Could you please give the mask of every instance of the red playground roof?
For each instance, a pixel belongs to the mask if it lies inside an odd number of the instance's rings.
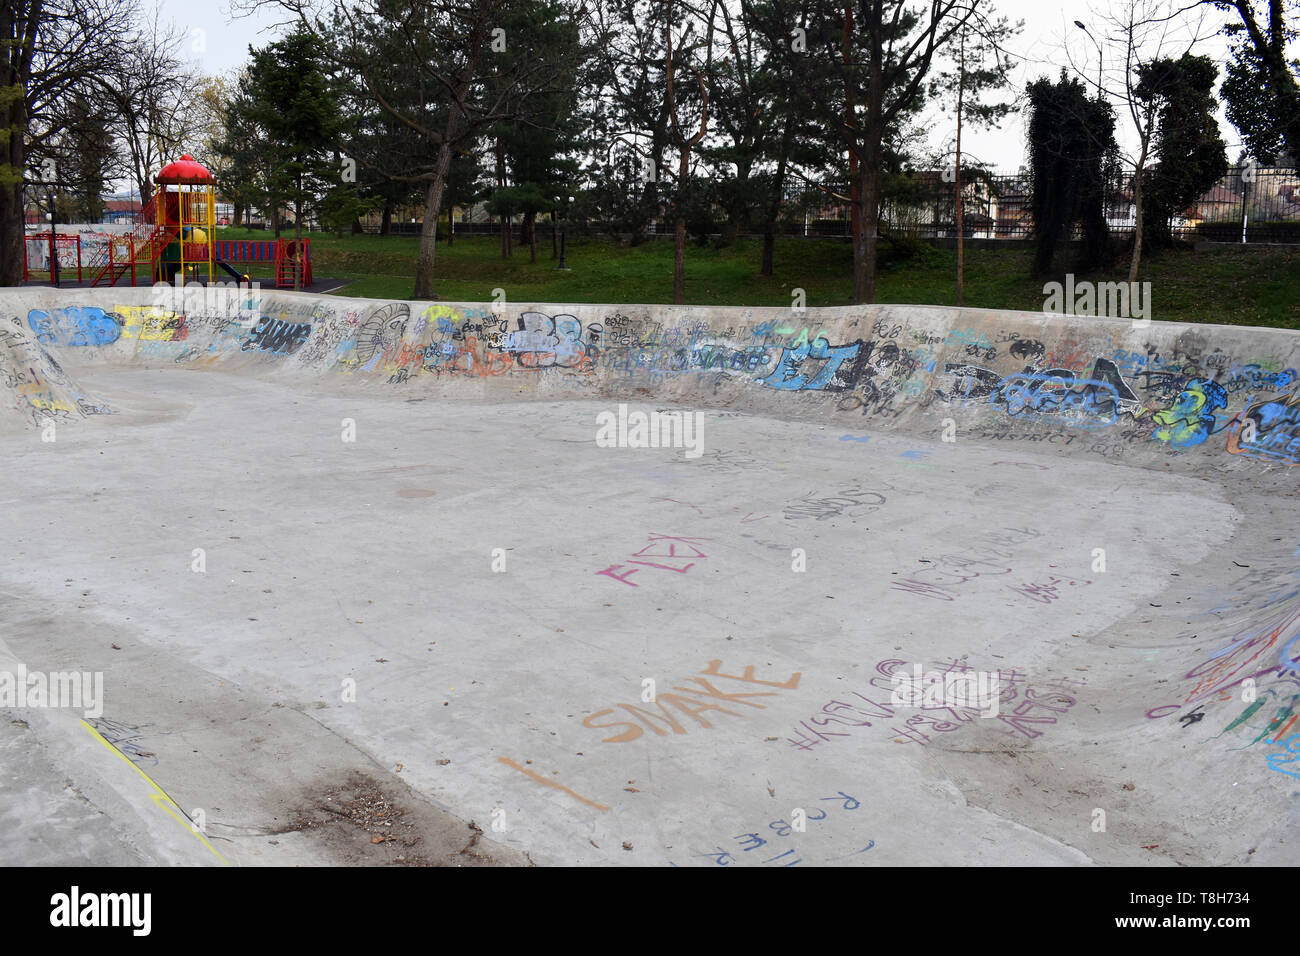
[[[215,180],[211,172],[205,167],[188,154],[184,154],[180,159],[166,165],[155,178],[155,182],[159,184],[184,184],[188,185],[203,184],[213,184]]]

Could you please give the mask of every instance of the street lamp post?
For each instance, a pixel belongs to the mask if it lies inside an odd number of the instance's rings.
[[[1102,50],[1099,43],[1082,21],[1075,20],[1074,24],[1087,35],[1094,44],[1097,49],[1099,58],[1098,77],[1097,85],[1098,87],[1098,100],[1102,99],[1102,67],[1103,63]]]
[[[571,271],[566,262],[566,235],[563,228],[560,233],[560,255],[559,262],[556,268],[559,271]]]
[[[560,235],[560,251],[559,262],[556,267],[556,271],[572,271],[567,265],[566,254],[566,231],[561,228]],[[557,197],[557,205],[563,209],[565,205],[564,197]]]
[[[52,285],[57,288],[59,284],[59,269],[56,233],[56,209],[54,192],[50,189],[47,193],[50,212],[50,272]]]

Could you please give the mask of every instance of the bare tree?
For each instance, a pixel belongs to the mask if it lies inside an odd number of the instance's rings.
[[[186,151],[192,151],[203,132],[204,115],[198,108],[201,80],[197,72],[186,65],[179,53],[185,34],[173,24],[163,24],[155,10],[152,18],[144,22],[115,66],[103,79],[116,113],[118,134],[125,146],[132,180],[142,199],[149,193],[152,175],[167,161]]]
[[[1179,0],[1121,0],[1104,11],[1090,8],[1090,23],[1098,25],[1095,30],[1080,20],[1075,25],[1090,35],[1098,46],[1099,63],[1095,83],[1086,56],[1078,63],[1066,43],[1067,59],[1084,82],[1098,89],[1098,96],[1118,104],[1129,117],[1136,144],[1127,150],[1121,145],[1121,158],[1133,168],[1133,203],[1135,207],[1135,231],[1128,278],[1129,282],[1137,281],[1142,254],[1144,226],[1143,179],[1151,157],[1158,113],[1158,102],[1140,91],[1140,77],[1145,67],[1159,59],[1187,54],[1200,42],[1213,35],[1217,27],[1207,27],[1204,9],[1196,10],[1197,3],[1179,5]]]
[[[1007,91],[1012,58],[1004,46],[1005,42],[1023,27],[1023,20],[1013,24],[1006,18],[993,19],[978,10],[958,31],[953,68],[937,73],[931,95],[956,92],[955,114],[956,132],[952,173],[954,188],[957,264],[956,301],[959,306],[964,304],[964,196],[962,137],[964,125],[995,126],[1014,108],[1011,103],[987,103],[983,98],[986,94]],[[948,98],[940,96],[941,103]]]

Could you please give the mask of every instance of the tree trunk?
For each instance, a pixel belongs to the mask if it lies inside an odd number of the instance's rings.
[[[295,250],[293,267],[294,271],[294,291],[301,291],[303,274],[302,263],[303,259],[302,222],[303,202],[302,176],[300,173],[297,178],[297,195],[295,199]]]
[[[558,259],[558,239],[557,216],[554,210],[552,213],[551,223],[552,243],[552,260]]]
[[[878,240],[880,179],[881,175],[879,142],[867,143],[867,149],[859,170],[860,200],[854,207],[861,210],[861,226],[853,238],[854,258],[854,304],[870,304],[876,300],[876,260]]]
[[[28,126],[26,100],[39,23],[42,18],[42,4],[36,0],[29,4],[0,3],[0,41],[8,46],[0,60],[0,130],[5,131],[0,141],[0,286],[17,286],[23,281],[24,237],[23,180],[26,163],[26,137]]]
[[[673,299],[673,304],[684,304],[685,290],[684,255],[687,231],[684,215],[681,209],[681,192],[685,187],[689,170],[689,146],[684,146],[679,149],[679,170],[677,184],[678,194],[675,203],[676,220],[675,225]]]
[[[426,189],[425,202],[413,298],[427,300],[436,298],[433,288],[438,212],[441,206],[452,155],[451,137],[446,137],[440,146],[434,176]]]
[[[10,131],[6,144],[0,152],[0,169],[5,175],[0,181],[0,286],[17,286],[23,282],[23,239],[24,235],[23,176],[25,165],[25,134],[27,124],[21,95],[9,107],[0,111],[3,127]]]
[[[17,286],[23,282],[23,249],[24,219],[22,203],[22,181],[11,185],[0,186],[0,286]]]
[[[679,305],[684,303],[684,287],[685,283],[684,266],[684,254],[687,230],[684,218],[680,216],[676,220],[675,229],[674,271],[673,290],[673,303]]]
[[[776,225],[781,209],[789,156],[793,137],[792,124],[787,123],[782,137],[780,153],[770,199],[764,218],[762,261],[760,271],[761,275],[771,277],[774,272],[774,253]]]
[[[7,168],[14,171],[15,181],[0,183],[0,286],[18,286],[23,280],[24,244],[24,220],[22,171],[25,165],[25,142],[21,131],[9,136],[7,147],[0,155],[0,169]],[[9,129],[25,130],[26,124],[21,115],[21,104],[0,113]]]
[[[448,202],[448,246],[451,247],[454,243],[454,200]]]
[[[382,236],[387,236],[391,234],[391,226],[392,222],[393,206],[391,201],[386,200],[382,210],[379,234]]]
[[[859,240],[863,230],[862,201],[860,182],[859,157],[853,149],[848,150],[848,171],[850,186],[851,231],[855,250],[855,300],[856,302],[857,274],[856,259]],[[854,25],[852,4],[846,3],[844,7],[844,25],[842,47],[843,58],[846,64],[853,63],[852,34]],[[852,81],[846,72],[845,85],[845,129],[853,129],[856,125],[855,102]]]
[[[499,135],[496,139],[495,161],[496,167],[496,184],[498,189],[505,188],[505,172],[504,147],[502,139]],[[508,217],[503,213],[501,217],[501,254],[503,260],[510,257],[510,241]]]
[[[1144,141],[1138,163],[1135,168],[1134,182],[1135,228],[1133,251],[1131,259],[1128,279],[1130,283],[1136,282],[1139,269],[1142,246],[1144,226],[1144,219],[1142,199],[1142,182],[1147,150],[1147,146]]]
[[[528,213],[527,222],[528,239],[530,247],[530,263],[536,263],[537,259],[536,217],[536,213]]]

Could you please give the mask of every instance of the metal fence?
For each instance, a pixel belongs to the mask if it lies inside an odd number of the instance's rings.
[[[1293,167],[1236,167],[1172,221],[1173,232],[1178,238],[1230,242],[1300,242],[1300,169]],[[1030,181],[1026,172],[981,172],[973,169],[963,171],[963,235],[968,238],[995,239],[1029,239],[1035,227],[1030,209]],[[882,204],[881,229],[891,234],[923,238],[954,238],[957,233],[955,211],[956,188],[951,175],[938,170],[910,172],[894,181],[891,197]],[[848,236],[851,232],[850,206],[844,202],[808,203],[814,196],[848,192],[845,184],[829,184],[818,190],[791,191],[789,200],[804,206],[803,225],[787,221],[785,231],[812,236]],[[1107,223],[1113,234],[1133,233],[1136,218],[1132,170],[1114,170],[1106,179],[1103,201]]]
[[[1269,242],[1300,243],[1300,170],[1295,167],[1248,167],[1236,167],[1173,220],[1172,231],[1177,238],[1223,242]],[[1032,239],[1034,228],[1030,207],[1030,181],[1026,172],[987,171],[963,169],[963,236],[973,239]],[[955,182],[941,170],[918,170],[891,179],[889,197],[882,203],[881,230],[887,235],[921,239],[955,239]],[[830,197],[849,195],[847,183],[822,183],[818,189],[801,183],[789,189],[778,229],[782,235],[846,239],[852,236],[850,204]],[[1114,169],[1105,179],[1103,201],[1106,219],[1113,235],[1131,234],[1135,227],[1132,170]],[[392,234],[419,235],[418,208],[397,209],[390,224]],[[496,220],[455,223],[456,236],[498,236],[500,227]],[[621,227],[613,225],[560,223],[572,236],[580,232],[617,233]],[[672,236],[672,224],[663,220],[647,224],[647,239]],[[552,223],[544,219],[537,223],[538,242],[550,242]],[[378,232],[378,217],[364,223],[364,232]],[[741,235],[753,237],[753,230],[741,230]],[[718,209],[718,230],[724,213]],[[439,233],[445,234],[445,219]]]

